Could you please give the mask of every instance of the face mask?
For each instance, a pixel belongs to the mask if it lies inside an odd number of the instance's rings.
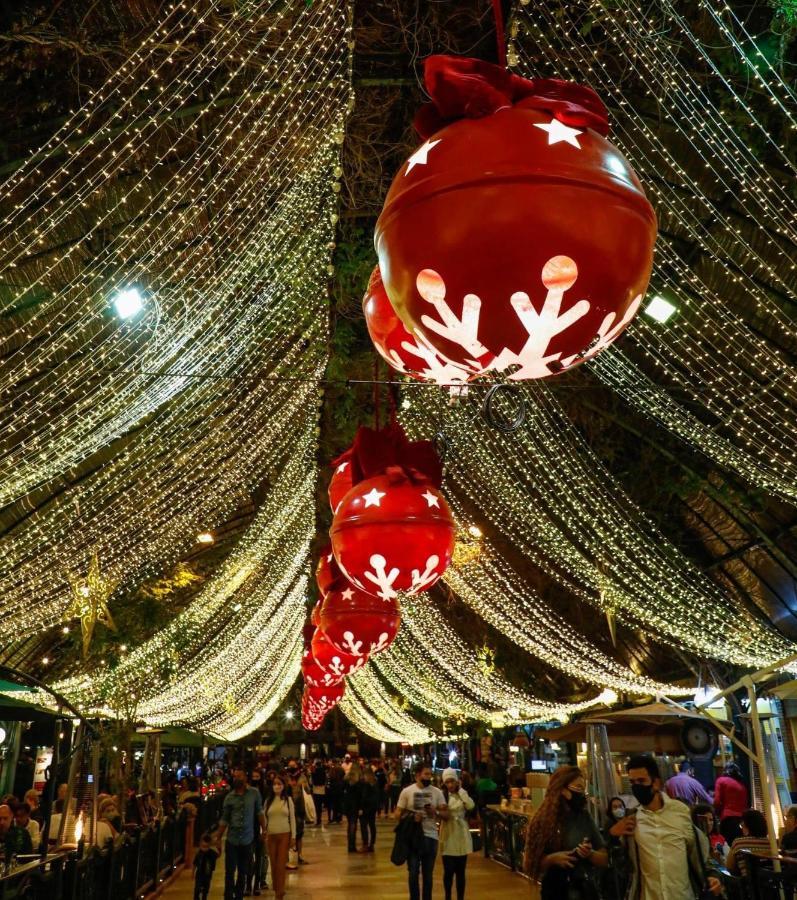
[[[643,806],[649,805],[653,800],[656,793],[652,785],[642,785],[634,784],[632,787],[632,793],[639,803]]]
[[[425,787],[429,787],[431,784],[431,779],[421,779],[421,784]]]
[[[587,800],[585,793],[572,791],[568,803],[571,809],[576,812],[583,810],[586,804]]]
[[[612,810],[612,815],[614,818],[619,820],[625,817],[625,808],[616,808]]]

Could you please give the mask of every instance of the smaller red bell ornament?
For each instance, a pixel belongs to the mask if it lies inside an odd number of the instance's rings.
[[[308,713],[315,709],[324,714],[330,711],[340,700],[343,696],[345,691],[345,682],[341,683],[329,688],[324,688],[306,687],[305,690],[308,700]]]
[[[372,656],[385,650],[395,639],[401,620],[399,602],[394,599],[384,600],[348,585],[343,590],[332,590],[324,601],[319,616],[319,626],[327,639],[334,647],[353,656]]]
[[[342,680],[343,676],[339,676],[322,668],[315,659],[310,649],[304,651],[301,666],[302,674],[307,685],[313,687],[331,687],[338,684]]]
[[[429,590],[438,580],[449,565],[454,550],[455,532],[454,521],[445,499],[435,486],[424,480],[414,482],[398,468],[357,483],[341,503],[334,517],[330,533],[335,557],[344,576],[359,589],[387,601],[395,599],[400,591],[415,594]]]
[[[321,630],[317,630],[312,640],[311,651],[313,658],[322,671],[334,679],[334,685],[363,667],[367,661],[367,655],[361,656],[355,656],[341,651],[329,642]]]
[[[325,547],[321,553],[316,569],[316,582],[321,596],[325,597],[332,587],[337,583],[343,582],[344,578],[335,560],[331,544]]]
[[[655,214],[631,165],[607,139],[609,126],[605,107],[591,88],[551,79],[528,80],[478,60],[433,56],[425,60],[425,83],[432,100],[416,117],[416,127],[425,141],[396,175],[376,226],[375,240],[384,286],[395,311],[416,342],[433,350],[443,360],[475,376],[496,369],[517,380],[547,377],[583,362],[613,342],[638,311],[650,277],[657,229]]]
[[[394,370],[419,380],[433,382],[443,386],[463,384],[471,377],[466,370],[454,364],[443,361],[429,345],[422,342],[421,337],[413,337],[407,330],[392,305],[383,284],[379,266],[375,266],[363,300],[363,311],[368,331],[375,348],[383,358]],[[334,513],[337,504],[332,504]]]

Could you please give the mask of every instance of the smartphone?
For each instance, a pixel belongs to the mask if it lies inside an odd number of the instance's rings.
[[[638,807],[633,807],[635,808],[626,809],[625,816],[625,817],[634,816],[636,815],[638,811]]]

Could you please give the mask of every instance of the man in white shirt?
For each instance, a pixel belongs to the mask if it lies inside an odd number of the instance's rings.
[[[414,769],[415,783],[403,789],[400,795],[394,815],[398,819],[408,816],[414,816],[416,821],[422,824],[423,832],[423,848],[418,852],[411,851],[407,859],[409,894],[410,900],[421,900],[419,879],[422,874],[422,892],[423,900],[432,900],[433,874],[439,841],[438,836],[437,819],[446,820],[448,816],[448,809],[442,790],[432,785],[432,769],[423,762],[418,762]]]
[[[692,900],[706,886],[714,896],[722,893],[721,880],[708,872],[713,866],[705,836],[693,827],[688,807],[680,801],[671,799],[664,792],[657,764],[651,756],[639,755],[631,758],[626,766],[632,791],[639,804],[635,815],[628,815],[611,827],[610,834],[616,838],[627,837],[630,868],[629,900]]]

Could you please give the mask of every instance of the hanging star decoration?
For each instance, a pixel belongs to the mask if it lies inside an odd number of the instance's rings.
[[[108,600],[120,582],[103,577],[100,571],[97,549],[94,550],[85,580],[67,572],[66,577],[70,585],[72,601],[65,611],[63,621],[68,622],[76,618],[80,618],[82,638],[82,656],[86,658],[97,622],[113,631],[117,630],[108,607]]]

